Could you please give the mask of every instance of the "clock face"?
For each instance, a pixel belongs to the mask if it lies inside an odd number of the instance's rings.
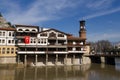
[[[81,26],[81,29],[83,29],[83,26]]]

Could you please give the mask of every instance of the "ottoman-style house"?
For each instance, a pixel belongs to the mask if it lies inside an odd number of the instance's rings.
[[[6,51],[6,55],[9,56],[14,54],[14,58],[10,63],[14,62],[18,63],[19,64],[29,65],[34,66],[59,65],[78,65],[85,64],[87,63],[89,59],[84,57],[85,54],[89,54],[89,46],[90,45],[86,44],[86,36],[85,21],[83,20],[81,21],[80,22],[80,26],[79,37],[76,37],[72,35],[55,29],[49,28],[43,28],[38,26],[24,25],[14,25],[14,28],[6,28],[8,29],[1,28],[0,30],[2,30],[6,31],[7,36],[6,34],[4,37],[0,37],[0,38],[9,39],[6,41],[5,39],[5,42],[10,43],[8,44],[0,44],[0,46],[3,48],[0,48],[1,52],[1,54],[4,54]],[[9,49],[6,47],[6,49],[4,49],[4,46],[7,46],[10,45],[11,47],[9,52],[9,55],[7,52]],[[13,36],[11,37],[7,37],[10,35],[10,31]],[[12,46],[14,46],[14,52],[11,51],[13,51],[13,47]],[[4,55],[0,55],[2,57],[4,57]],[[9,59],[8,57],[6,60]],[[15,61],[15,59],[14,61],[15,58],[17,60]],[[17,46],[17,51],[16,49]],[[13,34],[14,32],[14,36]],[[12,41],[13,39],[13,43]],[[16,51],[16,55],[15,53]],[[2,33],[3,35],[3,32]],[[11,43],[11,45],[10,44]]]
[[[12,63],[16,63],[16,55],[17,57],[16,53],[16,49],[17,49],[15,45],[15,40],[16,42],[15,35],[16,29],[15,28],[11,28],[13,27],[7,22],[6,21],[2,16],[0,13],[0,63],[10,63],[8,64]]]

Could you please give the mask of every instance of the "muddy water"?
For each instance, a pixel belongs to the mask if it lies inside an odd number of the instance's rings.
[[[0,80],[120,80],[120,70],[115,68],[115,66],[100,64],[93,64],[89,65],[75,66],[55,66],[51,67],[53,66],[45,67],[32,67],[22,68],[6,66],[0,66]]]

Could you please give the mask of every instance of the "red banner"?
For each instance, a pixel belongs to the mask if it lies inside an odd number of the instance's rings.
[[[30,36],[25,36],[25,44],[29,44],[30,42]]]

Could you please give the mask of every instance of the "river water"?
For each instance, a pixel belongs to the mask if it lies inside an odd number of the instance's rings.
[[[117,70],[115,66],[100,64],[90,64],[92,65],[88,65],[74,66],[60,66],[38,67],[32,67],[20,68],[12,66],[13,67],[9,66],[0,66],[0,80],[120,80],[120,71],[118,67]]]

